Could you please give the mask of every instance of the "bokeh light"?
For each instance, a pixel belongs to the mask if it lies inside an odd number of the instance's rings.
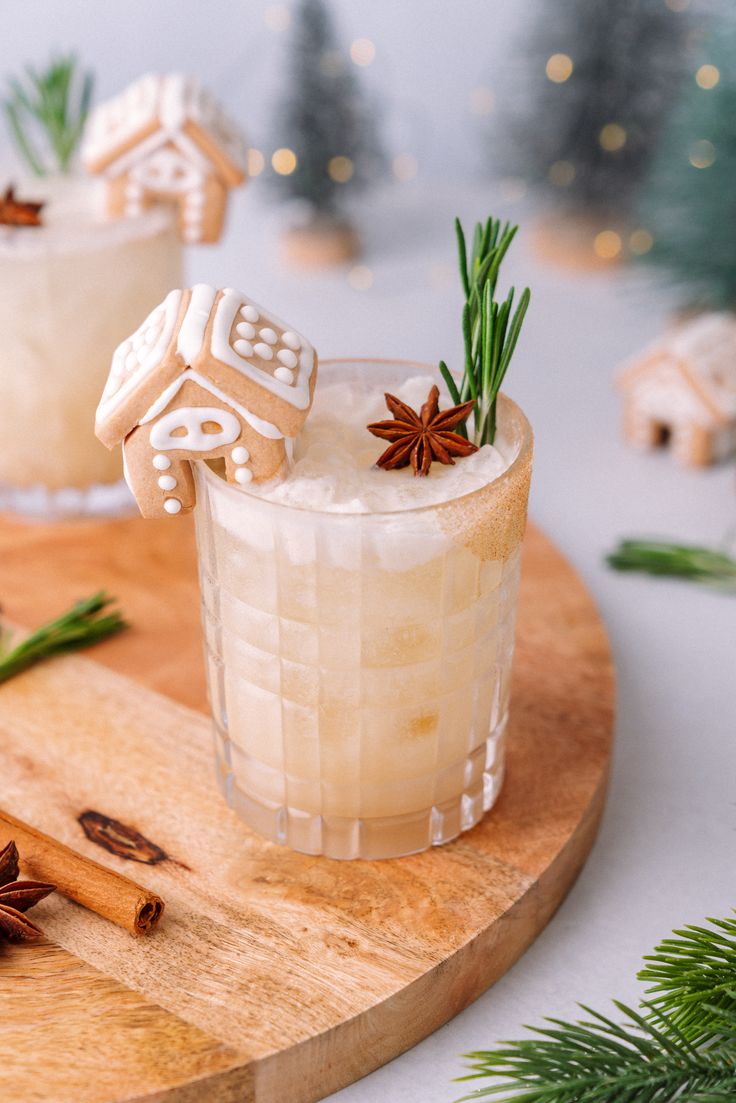
[[[288,175],[294,172],[297,166],[297,158],[293,150],[285,147],[275,150],[272,156],[271,163],[274,171],[280,175]]]
[[[345,61],[341,53],[337,50],[326,50],[320,55],[319,65],[321,73],[328,77],[334,78],[338,76],[343,72],[345,65]]]
[[[614,121],[603,126],[599,134],[599,142],[602,148],[608,152],[615,152],[623,148],[626,143],[627,137],[627,133],[624,127]]]
[[[569,187],[575,179],[576,171],[574,164],[567,160],[557,160],[548,168],[548,178],[553,185],[559,187]]]
[[[373,284],[373,274],[370,268],[365,265],[356,265],[349,270],[348,277],[348,283],[356,290],[368,290]]]
[[[260,150],[252,147],[247,150],[247,173],[249,177],[254,177],[259,175],[263,170],[265,166],[265,160],[264,156]]]
[[[408,153],[401,153],[394,157],[392,163],[392,170],[395,177],[402,182],[406,182],[411,180],[417,175],[418,169],[418,163],[416,157]]]
[[[650,251],[654,243],[653,235],[646,228],[638,228],[630,234],[628,243],[631,252],[638,256],[643,255]]]
[[[569,79],[573,71],[574,66],[571,58],[567,55],[563,53],[557,53],[550,56],[546,64],[546,74],[549,80],[556,83],[562,83]]]
[[[698,169],[707,169],[713,164],[716,158],[716,151],[713,143],[706,139],[696,141],[690,148],[689,155],[689,161],[692,166]]]
[[[291,14],[287,5],[282,3],[274,3],[268,5],[265,9],[263,15],[264,21],[269,29],[278,32],[283,32],[289,29],[291,21]]]
[[[714,88],[720,82],[720,71],[715,65],[709,64],[703,64],[698,69],[695,75],[695,80],[699,87],[706,90]]]
[[[495,97],[493,92],[488,86],[478,86],[471,91],[469,98],[470,109],[475,114],[481,116],[490,115],[493,111],[495,103]]]
[[[328,173],[332,180],[339,183],[346,183],[354,176],[354,164],[350,157],[339,155],[332,157],[328,163]]]
[[[620,235],[616,232],[612,230],[605,230],[598,233],[594,238],[593,247],[595,254],[602,259],[613,259],[620,255],[622,247],[622,241]]]
[[[350,50],[350,57],[355,64],[361,66],[368,66],[374,61],[376,52],[374,43],[369,38],[358,38],[351,43]]]

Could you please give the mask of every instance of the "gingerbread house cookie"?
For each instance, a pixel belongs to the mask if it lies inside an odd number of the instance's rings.
[[[638,447],[647,448],[670,444],[677,459],[689,466],[703,466],[726,458],[736,450],[736,319],[731,313],[705,313],[683,324],[647,348],[627,365],[619,376],[618,385],[624,399],[624,432],[628,440]]]
[[[191,466],[193,460],[223,459],[227,481],[241,484],[272,479],[286,473],[292,440],[298,434],[311,407],[317,371],[317,355],[307,340],[235,289],[218,290],[199,283],[190,290],[173,290],[114,354],[110,372],[97,412],[96,434],[108,448],[123,442],[126,477],[144,516],[153,517],[190,511],[196,496]]]
[[[246,175],[246,145],[241,135],[208,91],[196,79],[177,74],[144,76],[113,99],[97,107],[90,116],[82,149],[82,160],[89,173],[105,177],[108,213],[113,218],[138,215],[143,208],[160,201],[176,204],[181,238],[188,243],[215,242],[221,234],[229,189],[244,182]]]

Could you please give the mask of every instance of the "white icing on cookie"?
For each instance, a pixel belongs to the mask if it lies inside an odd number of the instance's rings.
[[[179,513],[182,507],[181,502],[175,498],[167,498],[164,503],[164,510],[169,514],[174,515]]]
[[[168,470],[171,466],[171,459],[164,455],[158,454],[153,457],[152,463],[155,469],[162,471]]]
[[[265,343],[259,342],[253,346],[255,353],[261,358],[268,361],[272,360],[274,354],[272,348]]]
[[[250,454],[246,448],[242,445],[233,449],[231,453],[231,457],[234,463],[239,464],[243,464],[247,462],[250,457]]]
[[[274,345],[277,343],[278,339],[276,332],[270,327],[265,327],[260,330],[259,335],[262,341],[270,345]]]
[[[275,369],[274,374],[275,378],[287,384],[292,384],[294,376],[292,371],[285,367],[279,367]]]
[[[239,337],[249,340],[254,340],[256,333],[255,327],[250,322],[241,322],[236,325],[236,331]]]
[[[173,490],[177,484],[176,478],[170,475],[161,475],[157,481],[159,486],[162,490],[167,491]]]
[[[248,303],[241,308],[240,313],[245,320],[252,323],[258,322],[260,317],[257,309]],[[240,293],[233,289],[227,289],[226,294],[231,294],[236,295]]]
[[[291,369],[295,369],[298,363],[298,359],[295,353],[289,349],[283,349],[277,352],[277,358],[284,367]]]
[[[234,476],[236,481],[241,485],[249,482],[253,479],[253,474],[251,470],[245,467],[240,467],[235,472]]]
[[[298,350],[301,346],[302,343],[299,335],[292,331],[288,330],[282,333],[282,341],[287,347],[293,350]]]
[[[151,446],[158,451],[163,451],[179,449],[204,452],[213,450],[233,442],[240,435],[241,427],[239,420],[231,413],[218,407],[180,407],[163,416],[153,425],[150,435]],[[218,424],[221,428],[215,432],[205,432],[204,425],[208,422]],[[185,430],[184,434],[174,435],[175,431],[181,429]]]
[[[235,341],[234,346],[235,351],[241,356],[245,358],[252,358],[254,354],[254,346],[247,340],[240,339]]]

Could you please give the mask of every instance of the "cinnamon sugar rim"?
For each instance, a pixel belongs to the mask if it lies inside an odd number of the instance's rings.
[[[505,470],[481,486],[459,495],[421,506],[388,510],[348,511],[303,506],[281,501],[277,501],[250,493],[247,489],[228,483],[205,463],[196,463],[196,470],[204,478],[217,484],[218,488],[231,495],[247,499],[278,510],[308,514],[344,518],[348,517],[393,518],[400,516],[414,517],[472,501],[476,497],[487,493],[490,486],[500,490],[515,480],[520,469],[524,469],[530,464],[533,448],[533,430],[521,407],[505,394],[498,395],[500,408],[504,416],[508,413],[518,429],[519,439],[518,451]],[[435,374],[436,368],[425,362],[401,359],[345,358],[320,359],[320,370],[346,364],[357,365],[389,366]]]

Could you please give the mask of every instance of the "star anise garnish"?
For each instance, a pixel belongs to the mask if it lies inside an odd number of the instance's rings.
[[[0,941],[16,942],[37,940],[44,934],[24,913],[53,891],[56,886],[34,881],[18,881],[19,864],[18,853],[15,843],[11,841],[0,852]]]
[[[38,201],[22,201],[16,198],[14,185],[10,184],[7,188],[3,196],[0,196],[0,224],[15,226],[42,226],[41,211],[45,204]]]
[[[375,463],[386,470],[405,467],[411,463],[415,476],[427,476],[433,461],[448,465],[454,465],[454,457],[465,457],[477,451],[477,446],[453,430],[468,417],[474,406],[474,399],[440,412],[438,387],[433,384],[426,401],[418,414],[406,404],[391,394],[385,393],[386,404],[395,419],[372,423],[366,427],[373,435],[392,442]]]

